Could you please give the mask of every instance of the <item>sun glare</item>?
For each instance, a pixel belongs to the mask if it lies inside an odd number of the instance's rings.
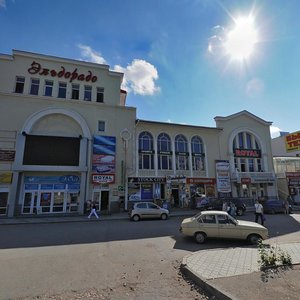
[[[228,32],[225,43],[225,49],[227,54],[230,55],[233,60],[244,60],[248,59],[251,54],[253,53],[255,45],[258,40],[258,34],[255,26],[253,17],[245,17],[235,20],[235,26],[232,30]]]

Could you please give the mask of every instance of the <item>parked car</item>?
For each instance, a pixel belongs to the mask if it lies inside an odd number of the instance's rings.
[[[238,220],[229,215],[227,212],[221,211],[202,211],[193,217],[184,219],[181,224],[180,228],[180,232],[188,236],[194,237],[197,243],[204,243],[207,238],[219,238],[242,239],[246,240],[252,244],[256,244],[260,239],[264,239],[268,238],[268,229],[258,223],[247,221]]]
[[[282,200],[274,199],[267,199],[269,200],[262,201],[262,204],[264,209],[264,213],[269,213],[273,214],[278,213],[284,213],[285,209],[284,208],[284,203]],[[289,205],[289,213],[292,213],[292,207],[293,206]]]
[[[130,219],[134,221],[139,221],[140,219],[153,218],[159,218],[163,220],[166,220],[169,216],[169,210],[162,208],[159,206],[151,202],[140,202],[134,204],[133,209],[129,212],[130,214]]]
[[[231,202],[236,206],[236,214],[237,216],[241,216],[245,213],[246,209],[246,205],[238,198],[204,198],[209,200],[206,201],[202,203],[199,207],[200,210],[222,210],[224,201]]]

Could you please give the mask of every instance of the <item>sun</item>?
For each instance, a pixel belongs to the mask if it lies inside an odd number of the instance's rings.
[[[225,40],[225,45],[224,43],[226,53],[234,60],[242,61],[247,59],[254,53],[255,45],[258,41],[258,32],[255,26],[254,19],[251,15],[247,17],[242,17],[235,20],[235,27],[231,30],[228,33]]]

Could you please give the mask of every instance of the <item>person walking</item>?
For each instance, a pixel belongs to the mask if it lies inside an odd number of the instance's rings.
[[[88,217],[90,219],[93,214],[95,215],[98,220],[99,218],[99,217],[96,211],[96,207],[97,208],[95,203],[93,202],[91,206],[91,211]]]
[[[258,223],[258,219],[259,217],[261,221],[261,225],[264,225],[263,207],[261,203],[260,204],[258,200],[256,200],[255,203],[255,222]]]
[[[284,214],[289,214],[289,201],[286,199],[283,204],[284,208]]]

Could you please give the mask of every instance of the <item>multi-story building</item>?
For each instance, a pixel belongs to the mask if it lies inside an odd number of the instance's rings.
[[[149,121],[137,119],[135,107],[126,107],[126,91],[120,90],[123,74],[109,70],[110,66],[14,50],[12,55],[0,55],[0,215],[8,216],[44,214],[48,215],[77,214],[84,214],[87,202],[94,201],[101,212],[113,213],[123,207],[127,209],[133,201],[146,200],[170,200],[173,205],[183,207],[190,205],[194,195],[246,197],[256,198],[267,196],[276,196],[277,190],[272,157],[270,132],[269,128],[271,124],[246,111],[241,112],[225,117],[215,117],[216,127],[208,127]]]
[[[281,132],[279,137],[272,139],[272,150],[274,158],[274,167],[275,171],[278,181],[278,193],[280,198],[284,199],[288,198],[294,202],[300,205],[300,131],[293,133]]]

